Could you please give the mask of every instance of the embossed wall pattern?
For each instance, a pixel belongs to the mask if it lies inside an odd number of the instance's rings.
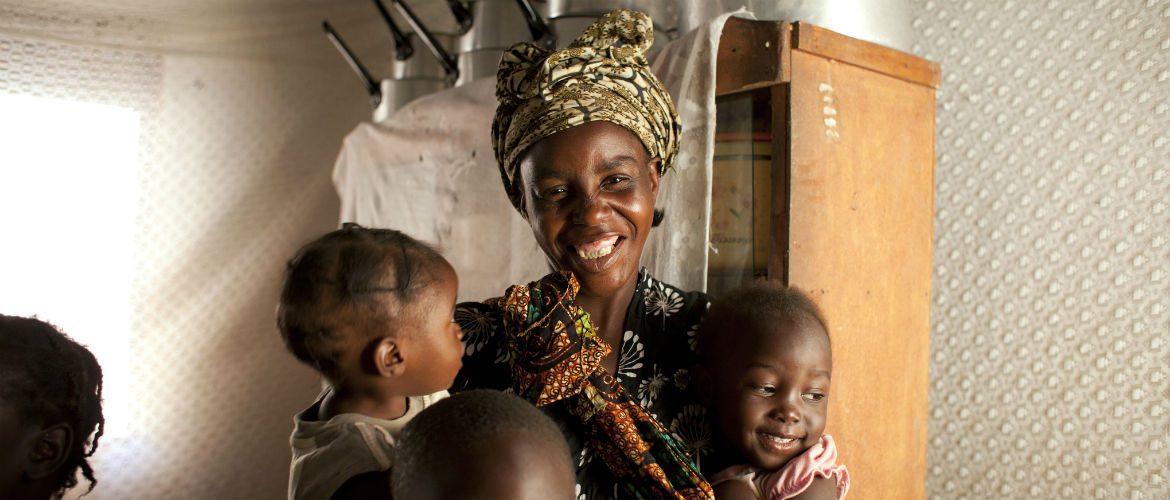
[[[141,114],[133,287],[128,358],[101,363],[129,363],[131,404],[126,409],[107,409],[107,432],[92,460],[99,485],[86,499],[207,499],[280,498],[287,489],[291,416],[308,405],[319,388],[319,378],[285,352],[272,318],[284,262],[300,245],[337,224],[337,200],[329,176],[338,145],[346,132],[369,112],[340,60],[335,66],[275,62],[270,59],[192,56],[64,43],[0,33],[0,92],[106,104],[134,109]],[[78,241],[78,258],[86,258],[84,247],[106,242]],[[88,484],[84,481],[65,498],[78,498]],[[112,332],[83,332],[74,335],[116,335]],[[325,44],[314,36],[302,45]],[[62,147],[70,147],[70,137],[61,137]]]
[[[930,397],[928,496],[933,499],[1040,498],[1170,499],[1170,243],[1170,1],[962,1],[916,0],[914,28],[921,38],[914,52],[941,63],[945,79],[937,97],[936,238]]]

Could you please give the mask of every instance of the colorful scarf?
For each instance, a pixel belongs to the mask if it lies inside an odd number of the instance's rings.
[[[644,13],[626,10],[615,10],[601,17],[566,49],[552,52],[531,43],[516,44],[504,53],[498,70],[496,95],[499,103],[492,125],[493,146],[508,197],[514,206],[520,208],[521,191],[518,182],[518,161],[521,155],[538,141],[563,130],[589,122],[608,121],[626,128],[635,134],[653,157],[661,158],[661,174],[671,168],[678,151],[678,139],[681,127],[670,95],[649,69],[645,54],[652,44],[654,37],[651,19]]]
[[[659,422],[636,402],[601,365],[602,358],[612,349],[597,333],[586,311],[573,303],[580,286],[571,272],[557,272],[531,284],[509,287],[506,296],[504,310],[504,326],[512,359],[513,387],[517,393],[539,407],[557,403],[563,404],[587,429],[590,448],[606,465],[631,498],[713,499],[713,491],[684,453],[683,448]]]

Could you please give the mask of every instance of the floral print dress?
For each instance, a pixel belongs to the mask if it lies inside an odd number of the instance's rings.
[[[682,443],[698,467],[711,450],[711,429],[707,422],[706,411],[699,403],[692,387],[692,371],[695,360],[695,332],[699,322],[709,305],[709,298],[701,292],[686,292],[656,280],[642,268],[625,321],[616,379],[646,409]],[[489,388],[511,391],[512,383],[508,351],[503,335],[503,299],[490,299],[481,303],[462,303],[456,308],[455,319],[463,329],[465,349],[462,368],[455,381],[451,392],[479,388]],[[586,443],[583,430],[571,415],[550,407],[546,411],[564,432],[577,466],[578,499],[618,498],[619,487],[601,460],[595,460]]]

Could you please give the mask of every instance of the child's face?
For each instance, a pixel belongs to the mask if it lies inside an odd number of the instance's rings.
[[[411,353],[407,360],[407,371],[404,375],[407,380],[407,393],[412,396],[428,394],[449,388],[461,366],[463,349],[461,328],[454,321],[454,310],[458,284],[458,279],[452,267],[444,261],[435,281],[413,307],[418,307],[422,317],[407,339]]]
[[[762,470],[776,470],[817,442],[823,433],[826,419],[832,362],[828,336],[814,319],[797,318],[776,321],[761,331],[738,335],[731,345],[725,345],[711,362],[719,429],[723,444],[753,466]]]

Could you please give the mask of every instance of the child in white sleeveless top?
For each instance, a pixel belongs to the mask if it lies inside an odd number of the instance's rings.
[[[461,329],[452,321],[458,283],[453,267],[434,250],[399,232],[386,229],[368,229],[351,223],[304,246],[289,263],[277,312],[277,323],[286,346],[298,359],[317,370],[329,384],[314,404],[294,417],[294,430],[290,440],[293,454],[288,495],[290,500],[321,500],[355,498],[390,498],[390,476],[398,434],[412,417],[444,397],[460,366],[463,350]]]
[[[832,368],[832,354],[825,321],[815,304],[799,290],[763,282],[730,293],[714,303],[697,331],[698,351],[702,359],[699,369],[699,387],[714,414],[716,461],[724,469],[710,478],[717,500],[761,499],[844,499],[850,483],[845,467],[836,463],[836,450],[832,437],[824,434]]]

